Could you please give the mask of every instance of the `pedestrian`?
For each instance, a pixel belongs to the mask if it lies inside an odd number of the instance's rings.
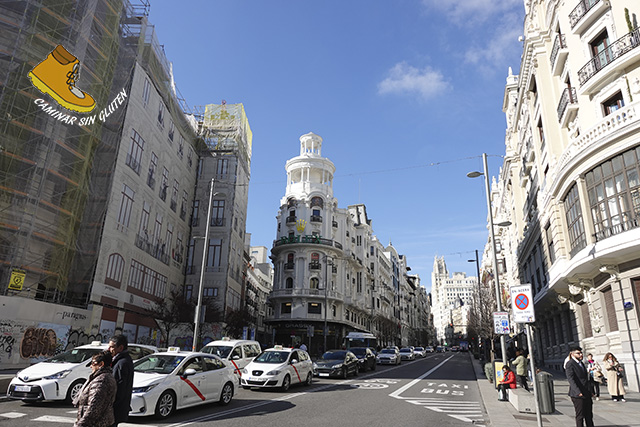
[[[504,401],[508,401],[508,395],[506,392],[507,389],[516,389],[516,376],[508,365],[504,365],[502,369],[503,371],[503,378],[498,385],[499,400]]]
[[[132,394],[134,372],[132,359],[128,351],[128,341],[126,335],[120,334],[112,337],[109,342],[108,350],[113,357],[112,365],[113,375],[117,384],[117,391],[114,406],[114,415],[115,421],[113,425],[115,427],[120,423],[128,421],[128,416]]]
[[[527,358],[523,355],[523,351],[520,349],[516,349],[516,358],[512,363],[516,369],[516,374],[519,381],[521,385],[526,391],[530,391],[528,387],[527,377],[528,363]]]
[[[612,400],[627,402],[624,398],[625,392],[623,382],[623,375],[622,368],[617,359],[611,352],[607,352],[603,360],[603,364],[606,371],[607,383],[607,388]]]
[[[77,419],[73,427],[108,427],[113,425],[114,421],[114,404],[117,386],[110,366],[112,359],[110,353],[106,352],[101,352],[96,354],[92,357],[91,368],[92,372],[80,392],[74,400],[74,406],[78,407]]]
[[[589,384],[589,377],[586,366],[582,363],[583,356],[581,348],[577,346],[570,348],[570,359],[566,364],[566,376],[569,383],[569,395],[573,403],[575,411],[576,427],[583,427],[586,423],[586,427],[593,427],[593,408],[592,393]]]
[[[307,346],[303,343],[302,343],[299,348],[302,350],[307,351]]]
[[[592,394],[595,395],[595,399],[599,401],[600,391],[600,383],[603,381],[604,375],[600,366],[598,362],[594,360],[592,354],[587,354],[587,369],[589,373],[590,378],[590,382],[592,390]]]

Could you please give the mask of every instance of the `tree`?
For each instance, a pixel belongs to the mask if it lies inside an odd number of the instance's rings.
[[[251,320],[254,318],[246,307],[243,307],[235,310],[231,310],[227,312],[226,321],[226,325],[225,332],[227,336],[237,338],[241,337],[243,332],[243,328],[251,326]]]

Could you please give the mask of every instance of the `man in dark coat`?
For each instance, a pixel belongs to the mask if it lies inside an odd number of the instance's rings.
[[[586,423],[586,427],[594,427],[593,418],[593,409],[592,394],[589,385],[589,376],[586,367],[582,362],[583,356],[581,348],[576,346],[570,349],[570,356],[565,366],[566,376],[569,383],[569,395],[573,403],[575,410],[576,427],[583,427]]]
[[[125,335],[115,335],[110,339],[108,350],[113,357],[112,367],[113,373],[117,386],[116,398],[114,404],[115,427],[120,423],[128,421],[128,415],[130,408],[132,393],[134,372],[132,359],[128,351],[128,341]]]

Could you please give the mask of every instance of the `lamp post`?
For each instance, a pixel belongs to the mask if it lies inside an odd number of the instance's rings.
[[[499,282],[499,276],[497,256],[492,208],[491,203],[491,197],[486,153],[482,153],[484,173],[474,171],[467,174],[468,178],[475,178],[484,175],[486,190],[487,205],[490,225],[490,233],[492,245],[494,277],[496,296],[497,311],[499,312],[503,311],[501,299],[501,290]],[[502,355],[502,362],[506,365],[507,363],[506,346],[506,339],[504,334],[500,334],[501,351]],[[511,224],[506,222],[497,224],[503,226],[509,225]]]
[[[210,184],[209,202],[207,210],[207,220],[205,226],[205,235],[204,239],[203,252],[198,291],[198,301],[196,306],[194,324],[194,334],[192,346],[192,351],[196,351],[196,349],[201,320],[201,311],[203,295],[203,290],[204,274],[206,266],[206,262],[209,238],[210,224],[212,203],[215,178],[212,178]]]
[[[331,259],[327,256],[325,256],[326,271],[324,293],[324,315],[323,344],[323,353],[327,351],[327,342],[328,326],[327,322],[328,302],[328,294],[329,276],[330,274],[329,269],[329,265],[333,265]]]
[[[482,301],[482,293],[481,284],[479,262],[478,251],[476,248],[475,253],[475,259],[468,260],[468,262],[475,262],[476,266],[477,276],[477,282],[478,288],[477,286],[478,298],[478,315],[479,319],[478,320],[479,324],[478,331],[479,332],[478,337],[481,338],[480,335],[482,333],[483,321],[482,323],[483,318],[482,313],[483,306]],[[480,342],[477,343],[480,344]]]

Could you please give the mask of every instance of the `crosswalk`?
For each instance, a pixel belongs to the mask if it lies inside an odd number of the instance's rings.
[[[30,419],[30,421],[37,422],[47,423],[68,424],[75,424],[77,411],[73,410],[67,412],[70,416],[59,416],[49,415],[39,416],[35,418]],[[29,414],[18,412],[6,412],[4,413],[0,413],[0,418],[11,419],[18,419],[30,416]],[[140,426],[137,424],[125,423],[121,423],[117,425],[120,427],[133,427]],[[145,427],[157,427],[152,425],[145,425]]]
[[[477,426],[484,426],[484,415],[481,402],[471,401],[464,401],[450,400],[443,398],[404,398],[406,402],[423,407],[432,411],[445,414],[460,421],[472,423]]]

